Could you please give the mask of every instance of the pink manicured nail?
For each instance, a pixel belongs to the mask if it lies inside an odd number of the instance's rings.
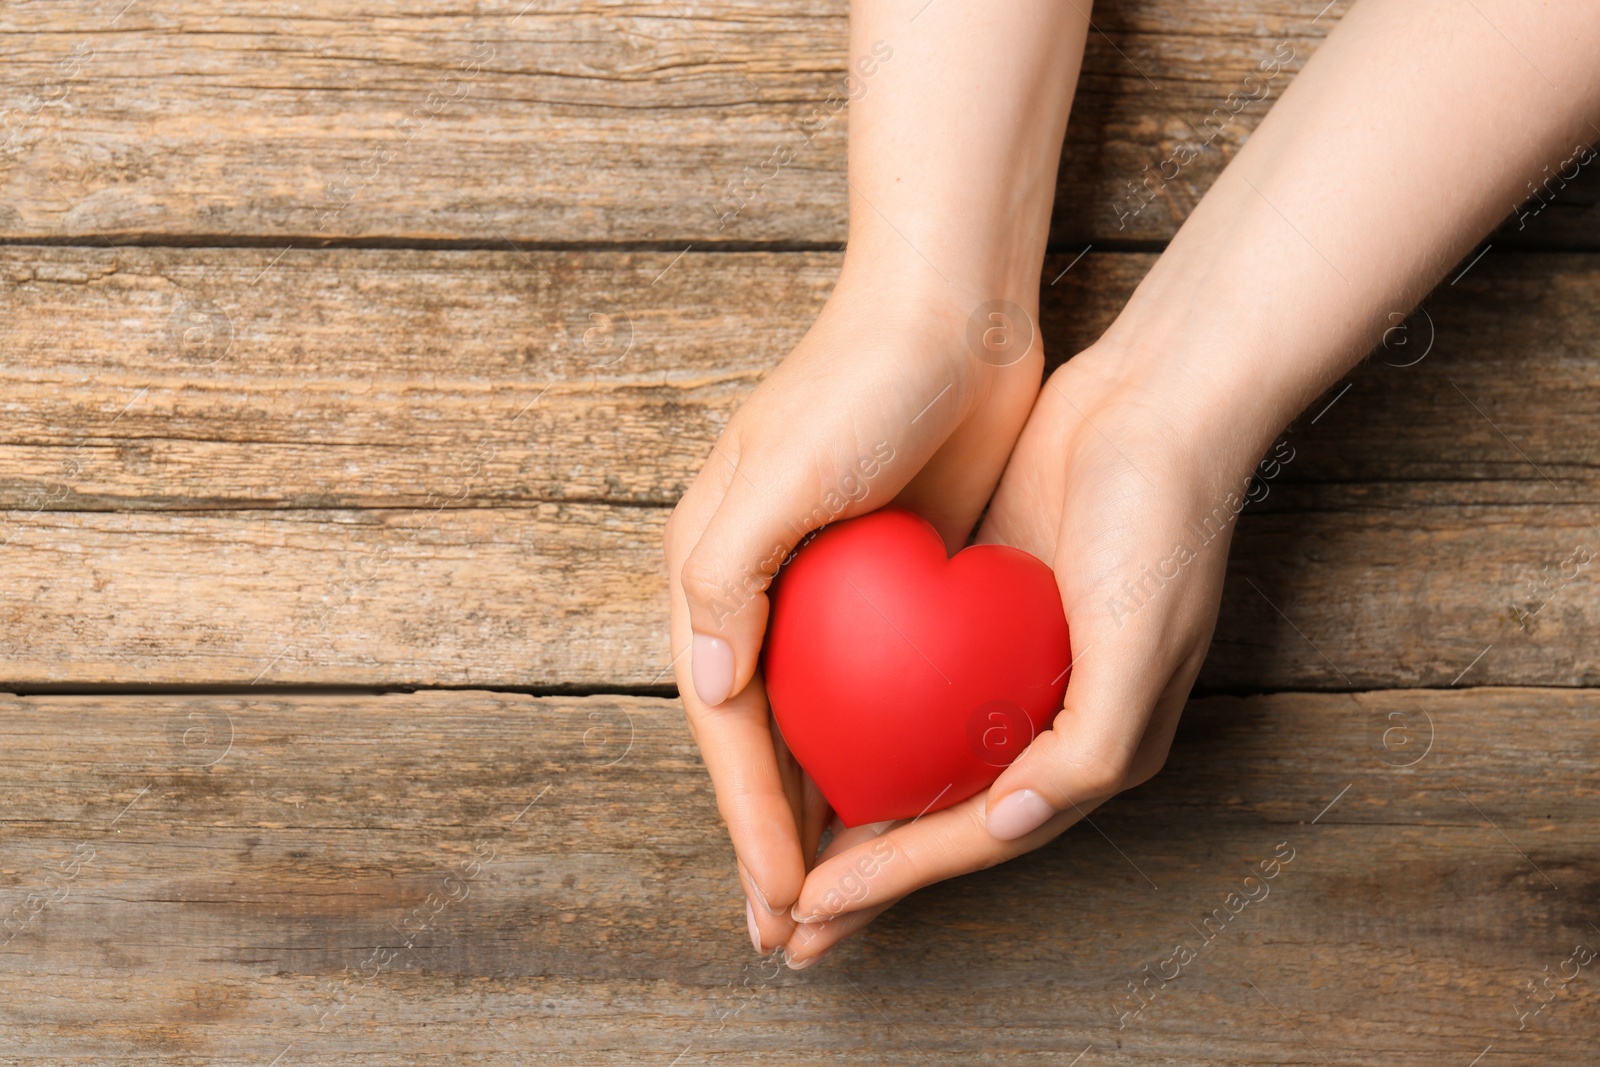
[[[760,932],[756,922],[753,907],[747,897],[746,904],[748,930],[755,950],[758,954],[763,953]]]
[[[789,969],[798,971],[814,964],[826,954],[826,952],[822,953],[798,963],[793,962],[787,947],[784,952],[784,960],[786,965]]]
[[[1001,799],[989,812],[986,824],[988,831],[993,838],[1004,841],[1016,839],[1033,831],[1056,813],[1040,794],[1030,789],[1024,789],[1009,794]]]
[[[696,693],[701,702],[709,706],[719,706],[730,696],[734,681],[734,655],[730,645],[725,640],[696,632],[693,636],[691,658],[692,679]]]

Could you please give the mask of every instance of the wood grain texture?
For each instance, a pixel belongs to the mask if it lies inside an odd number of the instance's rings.
[[[7,588],[0,607],[0,654],[10,684],[24,686],[92,683],[231,685],[235,684],[576,686],[595,687],[671,685],[660,537],[667,512],[588,505],[542,505],[530,508],[160,513],[40,512],[0,552]]]
[[[616,697],[546,699],[468,692],[362,697],[0,697],[7,760],[0,883],[0,1007],[7,1065],[118,1062],[593,1064],[744,1063],[1232,1064],[1465,1065],[1491,1045],[1483,1064],[1582,1062],[1600,1012],[1594,965],[1552,986],[1538,1015],[1526,987],[1565,969],[1576,945],[1600,946],[1595,899],[1600,886],[1599,693],[1481,689],[1211,699],[1192,703],[1166,770],[1036,854],[914,895],[805,973],[762,962],[749,949],[739,887],[708,784],[675,703]],[[1133,1016],[1128,988],[1182,945],[1197,954]],[[1269,880],[1245,881],[1273,854],[1292,855]]]
[[[660,527],[737,403],[802,333],[832,284],[833,254],[499,253],[387,251],[222,250],[9,248],[0,253],[11,320],[1,363],[0,495],[4,505],[0,639],[9,685],[119,683],[632,686],[668,683]],[[1582,545],[1600,551],[1600,454],[1591,428],[1600,410],[1600,262],[1591,257],[1489,255],[1351,378],[1288,434],[1295,456],[1243,516],[1216,643],[1200,684],[1211,689],[1476,684],[1595,685],[1600,606],[1592,568],[1562,565]],[[1073,352],[1107,324],[1151,257],[1091,254],[1046,290],[1044,334],[1056,353]]]
[[[845,235],[845,114],[832,112],[843,97],[847,24],[845,0],[644,5],[620,0],[591,0],[561,8],[498,0],[446,11],[429,4],[264,3],[132,5],[75,0],[61,4],[17,3],[0,15],[0,55],[11,74],[0,94],[0,234],[13,238],[84,241],[253,239],[506,242],[839,242]],[[1053,237],[1061,243],[1168,238],[1347,6],[1302,0],[1265,5],[1237,0],[1108,0],[1097,5],[1063,158]],[[1593,247],[1600,229],[1593,177],[1558,189],[1524,240]],[[1263,80],[1260,66],[1282,60],[1282,73]],[[772,162],[781,146],[796,157],[781,169]]]
[[[4,385],[0,491],[15,510],[41,502],[60,508],[423,506],[430,495],[488,506],[544,500],[666,505],[680,496],[738,401],[802,337],[833,284],[839,257],[821,253],[702,255],[587,253],[510,253],[228,250],[0,248],[0,289],[12,314],[0,361]]]
[[[96,249],[0,247],[0,289],[11,315],[0,351],[0,501],[14,525],[29,510],[420,506],[439,499],[489,506],[551,501],[670,506],[693,477],[734,409],[803,335],[831,289],[840,258],[830,253],[513,253],[376,250]],[[1294,438],[1302,443],[1264,507],[1334,508],[1592,502],[1600,445],[1588,430],[1600,413],[1600,256],[1489,254],[1455,285],[1443,287],[1343,385],[1309,408]],[[1114,317],[1155,257],[1090,253],[1063,275],[1074,256],[1050,257],[1044,276],[1041,330],[1053,365],[1093,341]]]

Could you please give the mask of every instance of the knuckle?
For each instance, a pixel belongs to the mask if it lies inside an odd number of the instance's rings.
[[[706,607],[724,595],[725,591],[716,568],[704,554],[697,550],[685,560],[680,572],[680,582],[690,603]]]
[[[680,583],[692,610],[704,613],[715,628],[721,629],[725,620],[739,614],[760,601],[771,581],[755,567],[742,567],[730,574],[725,567],[717,565],[713,557],[702,548],[697,548],[684,562],[679,575]]]
[[[1126,753],[1119,750],[1099,750],[1081,754],[1074,762],[1074,780],[1079,790],[1087,796],[1096,799],[1111,796],[1128,786],[1132,760]]]

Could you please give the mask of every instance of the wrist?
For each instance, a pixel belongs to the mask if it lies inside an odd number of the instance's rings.
[[[1264,191],[1230,166],[1187,220],[1095,347],[1127,374],[1181,383],[1192,418],[1245,433],[1239,448],[1260,453],[1291,420],[1377,346],[1425,294],[1429,275],[1412,268],[1398,269],[1395,256],[1378,265],[1335,223],[1310,192],[1282,179],[1274,184],[1270,168],[1256,167]]]
[[[1269,380],[1236,350],[1217,350],[1181,333],[1128,329],[1109,333],[1070,361],[1082,380],[1094,381],[1096,392],[1136,407],[1159,422],[1175,453],[1204,468],[1207,479],[1222,484],[1243,484],[1303,404],[1289,388]]]
[[[1158,402],[1185,433],[1232,436],[1228,452],[1235,471],[1248,471],[1289,423],[1376,344],[1392,320],[1324,288],[1276,283],[1221,255],[1206,263],[1161,262],[1092,349],[1107,373],[1126,381],[1148,383]]]
[[[886,228],[859,240],[853,238],[846,250],[836,289],[871,294],[872,299],[911,305],[958,319],[958,327],[981,305],[996,301],[1008,302],[1026,311],[1036,332],[1044,247],[1018,249],[1013,242],[1001,239],[944,240],[935,254]]]

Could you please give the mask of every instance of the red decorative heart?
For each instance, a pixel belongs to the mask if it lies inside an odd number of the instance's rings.
[[[1001,545],[973,545],[949,557],[932,525],[907,510],[891,508],[825,527],[783,568],[774,584],[764,656],[767,693],[784,739],[846,826],[912,817],[951,806],[988,786],[1061,708],[1070,666],[1069,634],[1054,576],[1046,565],[1025,551]]]

